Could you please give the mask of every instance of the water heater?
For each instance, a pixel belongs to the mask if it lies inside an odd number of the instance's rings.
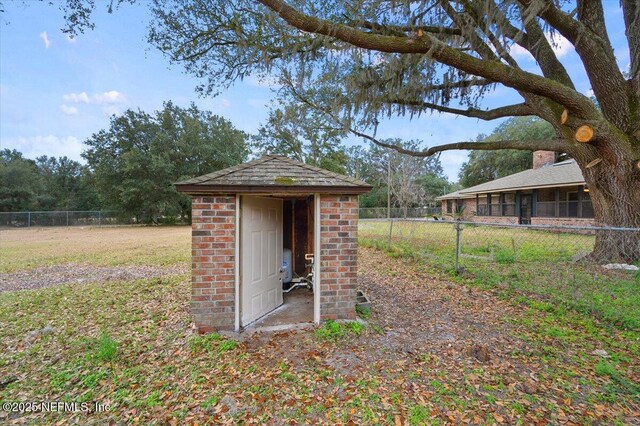
[[[286,284],[291,283],[293,275],[292,256],[292,250],[285,248],[283,252],[283,262],[282,266],[283,274],[283,283]]]

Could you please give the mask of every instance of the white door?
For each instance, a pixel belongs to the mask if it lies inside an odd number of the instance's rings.
[[[241,325],[245,326],[273,310],[283,303],[282,288],[282,276],[281,272],[283,251],[283,237],[282,200],[277,199],[243,196],[241,202]]]

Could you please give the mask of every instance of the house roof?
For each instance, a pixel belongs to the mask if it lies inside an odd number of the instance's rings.
[[[262,158],[174,184],[178,190],[190,194],[223,193],[251,193],[288,194],[295,193],[302,194],[317,193],[356,194],[365,193],[371,190],[372,186],[357,179],[329,171],[278,155],[267,155]]]
[[[585,181],[580,169],[575,160],[569,160],[545,166],[538,169],[530,169],[488,182],[438,197],[440,200],[456,198],[469,198],[482,193],[522,190],[541,188],[570,186],[579,185],[584,185]]]

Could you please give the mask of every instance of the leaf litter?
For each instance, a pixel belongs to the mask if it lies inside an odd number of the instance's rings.
[[[540,424],[637,424],[640,409],[637,383],[640,378],[637,334],[611,328],[572,314],[559,315],[525,306],[492,292],[449,282],[413,264],[372,249],[359,249],[360,285],[373,303],[365,333],[348,333],[336,339],[321,338],[312,329],[253,334],[230,346],[222,335],[198,336],[193,333],[188,312],[190,289],[188,274],[92,284],[68,284],[34,291],[0,294],[0,342],[5,349],[0,356],[0,379],[13,378],[0,392],[1,401],[55,400],[59,399],[101,401],[111,408],[103,413],[24,413],[19,415],[0,412],[0,420],[13,424],[46,423],[69,424],[238,424]],[[104,334],[117,344],[117,352],[105,362],[99,356]],[[55,332],[39,335],[29,346],[24,343],[26,333],[50,326]],[[606,350],[611,359],[591,354],[597,349]]]

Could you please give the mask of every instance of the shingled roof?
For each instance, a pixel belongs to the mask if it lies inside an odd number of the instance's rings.
[[[362,194],[370,191],[372,186],[357,179],[332,172],[278,155],[268,155],[258,159],[174,184],[178,190],[190,194],[223,193],[304,193]]]
[[[478,185],[460,190],[437,198],[441,200],[446,199],[475,197],[476,194],[505,191],[525,190],[527,189],[557,187],[580,185],[584,185],[585,181],[580,169],[574,159],[561,162],[536,169],[530,169]]]

